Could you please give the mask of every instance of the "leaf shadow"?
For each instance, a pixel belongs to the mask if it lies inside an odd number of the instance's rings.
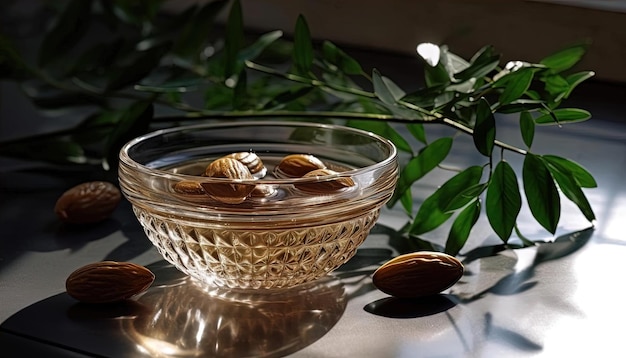
[[[534,280],[536,268],[541,264],[563,258],[575,253],[586,245],[591,239],[595,230],[593,226],[581,230],[568,233],[559,236],[551,242],[535,242],[536,248],[535,255],[531,263],[522,269],[511,273],[501,278],[483,290],[468,297],[457,296],[459,303],[468,303],[480,299],[489,293],[497,295],[513,295],[528,291],[537,286],[538,282]],[[402,232],[378,223],[372,230],[372,234],[384,235],[388,237],[388,245],[401,254],[424,250],[442,251],[443,248],[430,243],[424,240],[417,240],[404,236]],[[507,250],[523,249],[523,245],[503,244],[476,247],[463,255],[462,262],[466,267],[476,261],[494,256]],[[374,257],[381,260],[379,263],[386,261],[382,251],[378,251],[377,257],[372,250],[368,255],[372,257],[371,263],[376,263]],[[470,271],[466,271],[466,277],[474,274]]]
[[[547,262],[563,258],[576,252],[586,245],[592,237],[594,232],[594,228],[590,227],[585,229],[565,234],[558,237],[553,242],[546,242],[536,243],[537,247],[533,261],[521,270],[512,273],[501,278],[491,286],[469,297],[464,298],[460,298],[462,303],[467,303],[475,301],[490,293],[498,295],[511,295],[521,293],[529,290],[536,286],[539,282],[532,280],[535,275],[535,270],[538,266]],[[463,261],[463,265],[467,265],[474,261],[488,257],[510,248],[505,245],[496,245],[492,246],[479,248],[468,252]]]
[[[108,252],[103,259],[106,260],[127,261],[135,258],[154,248],[132,211],[130,203],[123,201],[118,209],[118,210],[126,219],[120,227],[120,231],[126,239],[125,241]]]
[[[502,343],[509,345],[521,351],[528,352],[538,352],[542,350],[543,346],[516,332],[493,324],[493,318],[491,313],[485,313],[485,335],[490,338]]]

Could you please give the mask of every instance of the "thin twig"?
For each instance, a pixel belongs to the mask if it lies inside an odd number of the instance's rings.
[[[363,117],[363,119],[371,119],[384,120],[392,122],[407,123],[430,123],[443,124],[456,129],[469,135],[473,135],[473,129],[462,124],[445,117],[437,112],[430,111],[405,101],[399,100],[398,104],[426,116],[427,119],[409,119],[399,118],[392,116],[382,117]],[[268,67],[249,61],[245,61],[247,67],[264,73],[284,78],[296,82],[318,87],[324,87],[343,92],[373,99],[377,98],[376,94],[369,92],[352,88],[345,87],[327,83],[317,80],[303,77],[288,73],[284,73]],[[494,145],[517,153],[523,155],[527,154],[527,151],[500,141],[496,140]],[[327,114],[321,114],[322,112],[313,112],[315,117],[315,113],[321,113],[317,116],[325,117],[329,116],[334,117],[333,112],[327,112]],[[366,115],[360,113],[357,115]]]

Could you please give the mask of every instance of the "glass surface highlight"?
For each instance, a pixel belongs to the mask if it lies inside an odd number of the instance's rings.
[[[180,127],[151,133],[129,142],[120,152],[119,178],[122,190],[148,237],[165,259],[181,271],[203,283],[222,287],[246,289],[274,289],[291,287],[315,280],[334,270],[350,259],[365,239],[378,218],[381,208],[391,197],[397,180],[398,170],[395,147],[387,140],[371,133],[342,126],[294,122],[236,122]],[[235,180],[202,176],[205,167],[213,160],[235,152],[253,152],[264,161],[268,173],[264,178]],[[283,156],[298,153],[313,154],[337,173],[329,175],[303,178],[284,178],[274,174],[274,168]],[[173,190],[178,182],[197,181],[204,188],[220,188],[236,187],[237,192],[251,193],[240,201],[225,201],[218,196],[181,193]],[[348,179],[354,184],[347,188],[311,191],[304,188],[325,188],[324,183]]]

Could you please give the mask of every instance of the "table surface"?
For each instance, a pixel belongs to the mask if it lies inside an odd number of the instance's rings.
[[[525,249],[504,249],[482,216],[461,256],[467,272],[457,284],[440,296],[419,300],[396,300],[373,288],[370,275],[381,262],[407,250],[407,242],[396,233],[407,219],[400,210],[383,209],[380,220],[353,259],[330,276],[314,284],[269,295],[225,291],[217,289],[208,292],[195,285],[162,260],[143,233],[127,202],[123,201],[108,221],[82,229],[63,226],[52,211],[57,197],[72,185],[94,178],[90,171],[6,160],[0,165],[0,295],[0,356],[95,357],[134,357],[157,356],[157,352],[180,356],[397,357],[502,357],[626,355],[626,345],[620,325],[626,316],[625,296],[626,218],[626,188],[622,183],[626,170],[626,122],[620,116],[622,86],[594,83],[582,88],[576,104],[593,112],[595,117],[586,123],[540,129],[535,140],[535,152],[559,154],[579,162],[595,175],[599,188],[585,190],[599,220],[593,229],[572,203],[563,200],[563,213],[556,237],[542,230],[525,208],[518,223],[527,236],[546,243]],[[135,262],[150,267],[156,274],[155,284],[142,296],[120,305],[90,306],[76,302],[65,293],[65,279],[76,267],[106,259]],[[10,85],[0,85],[0,134],[5,138],[34,130],[27,122],[32,112],[15,110],[21,100]],[[462,167],[480,162],[470,138],[458,137],[446,165]],[[419,182],[414,193],[417,204],[446,179],[447,172],[434,172]],[[502,117],[498,125],[498,139],[520,143],[516,122]],[[446,239],[444,230],[427,234],[428,240]],[[509,153],[506,158],[518,169],[522,158]],[[443,128],[428,128],[430,135],[446,134]],[[36,129],[47,130],[45,122]],[[25,121],[8,121],[17,116]]]

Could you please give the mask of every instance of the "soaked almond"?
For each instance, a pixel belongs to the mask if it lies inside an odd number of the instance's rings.
[[[185,195],[206,195],[206,193],[202,187],[199,182],[193,181],[181,181],[176,183],[173,188],[175,192]]]
[[[329,169],[319,169],[306,173],[302,178],[307,178],[314,177],[320,180],[316,182],[295,184],[298,189],[315,194],[321,194],[333,192],[351,187],[355,185],[354,181],[349,177],[338,177],[325,180],[324,177],[335,175],[340,173]]]
[[[236,159],[223,157],[214,161],[206,168],[205,176],[209,177],[231,179],[235,181],[227,183],[202,182],[200,186],[212,197],[221,202],[229,204],[238,204],[244,201],[247,197],[254,189],[256,185],[239,183],[236,180],[252,180],[254,178],[247,167]]]
[[[296,178],[301,177],[314,170],[321,169],[325,169],[326,165],[319,159],[313,155],[305,154],[292,154],[284,157],[276,167],[275,170],[275,174],[277,177]]]
[[[254,178],[259,179],[264,177],[267,173],[267,169],[262,161],[256,153],[250,152],[237,152],[231,154],[225,157],[236,159],[247,167]]]

